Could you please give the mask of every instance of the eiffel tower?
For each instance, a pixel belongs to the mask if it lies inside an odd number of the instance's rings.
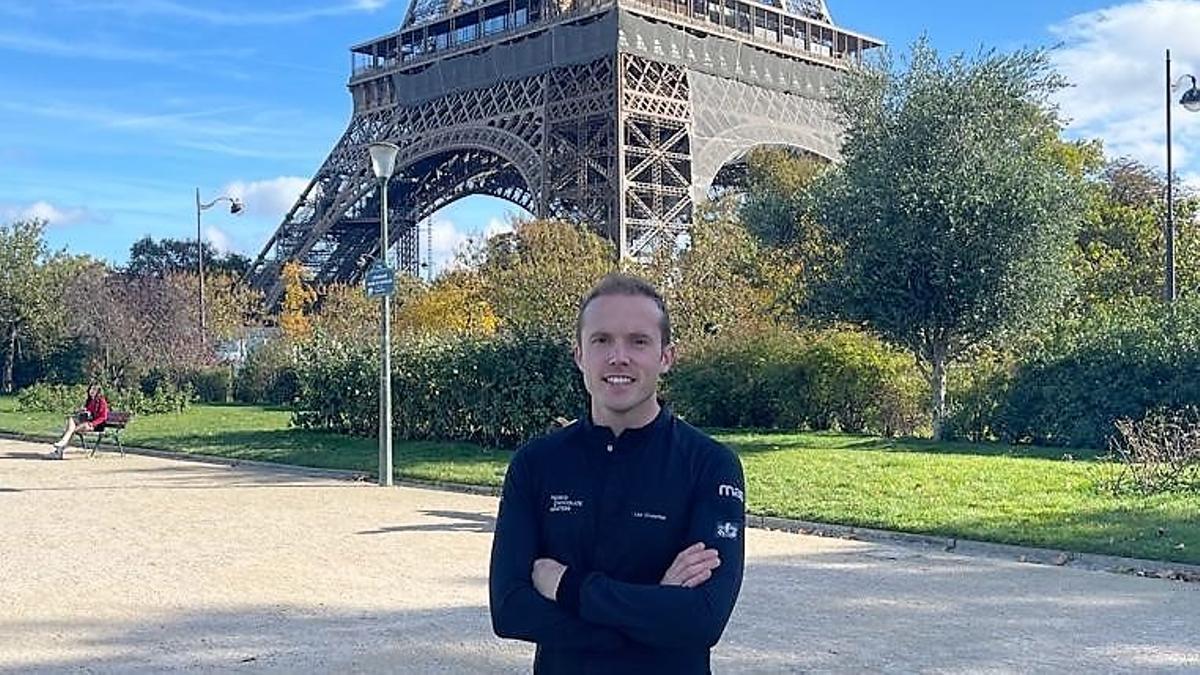
[[[413,0],[400,30],[353,47],[350,86],[354,108],[350,125],[254,262],[249,277],[272,304],[281,298],[280,268],[288,260],[298,260],[319,283],[357,281],[379,253],[379,187],[371,171],[367,144],[385,139],[401,146],[395,176],[387,183],[391,240],[387,249],[399,271],[416,276],[420,270],[419,223],[441,208],[468,195],[488,195],[512,202],[538,217],[584,222],[615,243],[622,257],[645,255],[663,244],[678,245],[690,226],[694,205],[756,146],[786,146],[831,159],[838,158],[839,133],[825,96],[831,82],[882,42],[835,26],[824,0]]]

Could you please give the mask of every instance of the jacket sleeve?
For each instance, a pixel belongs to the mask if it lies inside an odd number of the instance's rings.
[[[526,468],[525,452],[518,452],[514,457],[506,474],[493,540],[489,576],[490,607],[493,630],[500,637],[524,640],[548,647],[601,650],[620,649],[629,644],[618,630],[589,623],[572,614],[540,595],[532,584],[531,575],[534,560],[538,557],[540,522],[538,518],[537,497]]]
[[[745,484],[740,462],[733,452],[721,446],[713,461],[704,469],[696,485],[687,542],[703,541],[706,547],[719,549],[720,565],[706,582],[695,588],[637,584],[618,581],[601,574],[568,570],[559,586],[558,603],[587,621],[617,628],[634,641],[657,647],[711,647],[718,642],[728,621],[740,590],[744,567]]]

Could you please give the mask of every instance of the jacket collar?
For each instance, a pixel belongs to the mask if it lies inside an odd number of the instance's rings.
[[[625,429],[618,438],[609,427],[595,424],[591,416],[590,407],[580,418],[581,429],[591,446],[605,448],[609,445],[613,446],[615,450],[623,450],[640,448],[646,446],[651,440],[668,427],[673,416],[669,407],[660,402],[660,410],[657,416],[650,422],[643,427]]]

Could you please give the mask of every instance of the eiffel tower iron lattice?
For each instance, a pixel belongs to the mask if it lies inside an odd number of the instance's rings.
[[[488,195],[512,202],[538,217],[580,221],[615,242],[622,257],[645,255],[661,245],[679,245],[690,227],[694,206],[707,195],[722,168],[739,162],[757,145],[788,146],[831,159],[838,158],[838,130],[825,96],[830,83],[881,42],[835,26],[822,0],[413,0],[400,30],[352,48],[353,66],[349,84],[355,108],[349,126],[251,267],[250,280],[274,304],[281,296],[280,270],[285,262],[297,259],[319,283],[357,281],[380,252],[378,239],[379,187],[371,172],[367,144],[387,140],[401,147],[395,175],[387,185],[391,234],[388,251],[401,273],[420,274],[420,223],[445,205],[472,194]]]

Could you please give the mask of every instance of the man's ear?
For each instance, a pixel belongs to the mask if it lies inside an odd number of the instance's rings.
[[[663,367],[662,372],[664,374],[670,371],[676,360],[676,349],[674,344],[669,344],[662,349],[661,362]]]
[[[573,359],[577,368],[582,372],[583,371],[582,358],[582,353],[580,344],[576,341],[573,345],[572,349]]]

